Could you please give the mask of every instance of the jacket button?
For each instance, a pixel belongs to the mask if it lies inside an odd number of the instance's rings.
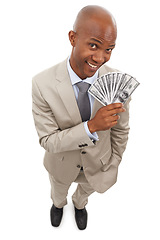
[[[79,165],[77,165],[77,168],[81,168],[81,166]]]
[[[86,154],[86,151],[83,151],[80,153],[85,154]]]
[[[88,146],[88,144],[83,144],[82,147]]]

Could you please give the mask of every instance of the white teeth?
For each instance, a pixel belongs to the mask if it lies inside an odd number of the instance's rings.
[[[89,66],[91,66],[93,68],[97,68],[97,66],[90,64],[92,63],[87,62]]]

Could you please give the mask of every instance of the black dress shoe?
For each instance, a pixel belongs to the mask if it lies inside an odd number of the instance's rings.
[[[52,226],[57,227],[60,225],[62,219],[63,213],[63,208],[58,208],[54,206],[54,205],[53,203],[51,210],[50,209],[50,214],[51,222]]]
[[[82,209],[80,209],[80,210],[75,207],[75,218],[77,225],[80,230],[84,230],[86,228],[87,224],[87,213],[86,208]]]

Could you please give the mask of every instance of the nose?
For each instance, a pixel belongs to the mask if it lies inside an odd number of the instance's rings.
[[[92,56],[93,61],[97,63],[98,64],[102,64],[106,62],[106,57],[103,52],[99,52],[101,51],[98,52],[93,55]]]

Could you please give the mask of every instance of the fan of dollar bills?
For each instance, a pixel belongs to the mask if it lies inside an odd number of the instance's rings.
[[[112,103],[117,103],[122,102],[120,103],[125,103],[129,97],[137,87],[140,84],[136,79],[129,75],[125,73],[117,72],[112,72],[107,74],[106,74],[95,80],[88,90],[89,93],[102,104],[105,106]]]

